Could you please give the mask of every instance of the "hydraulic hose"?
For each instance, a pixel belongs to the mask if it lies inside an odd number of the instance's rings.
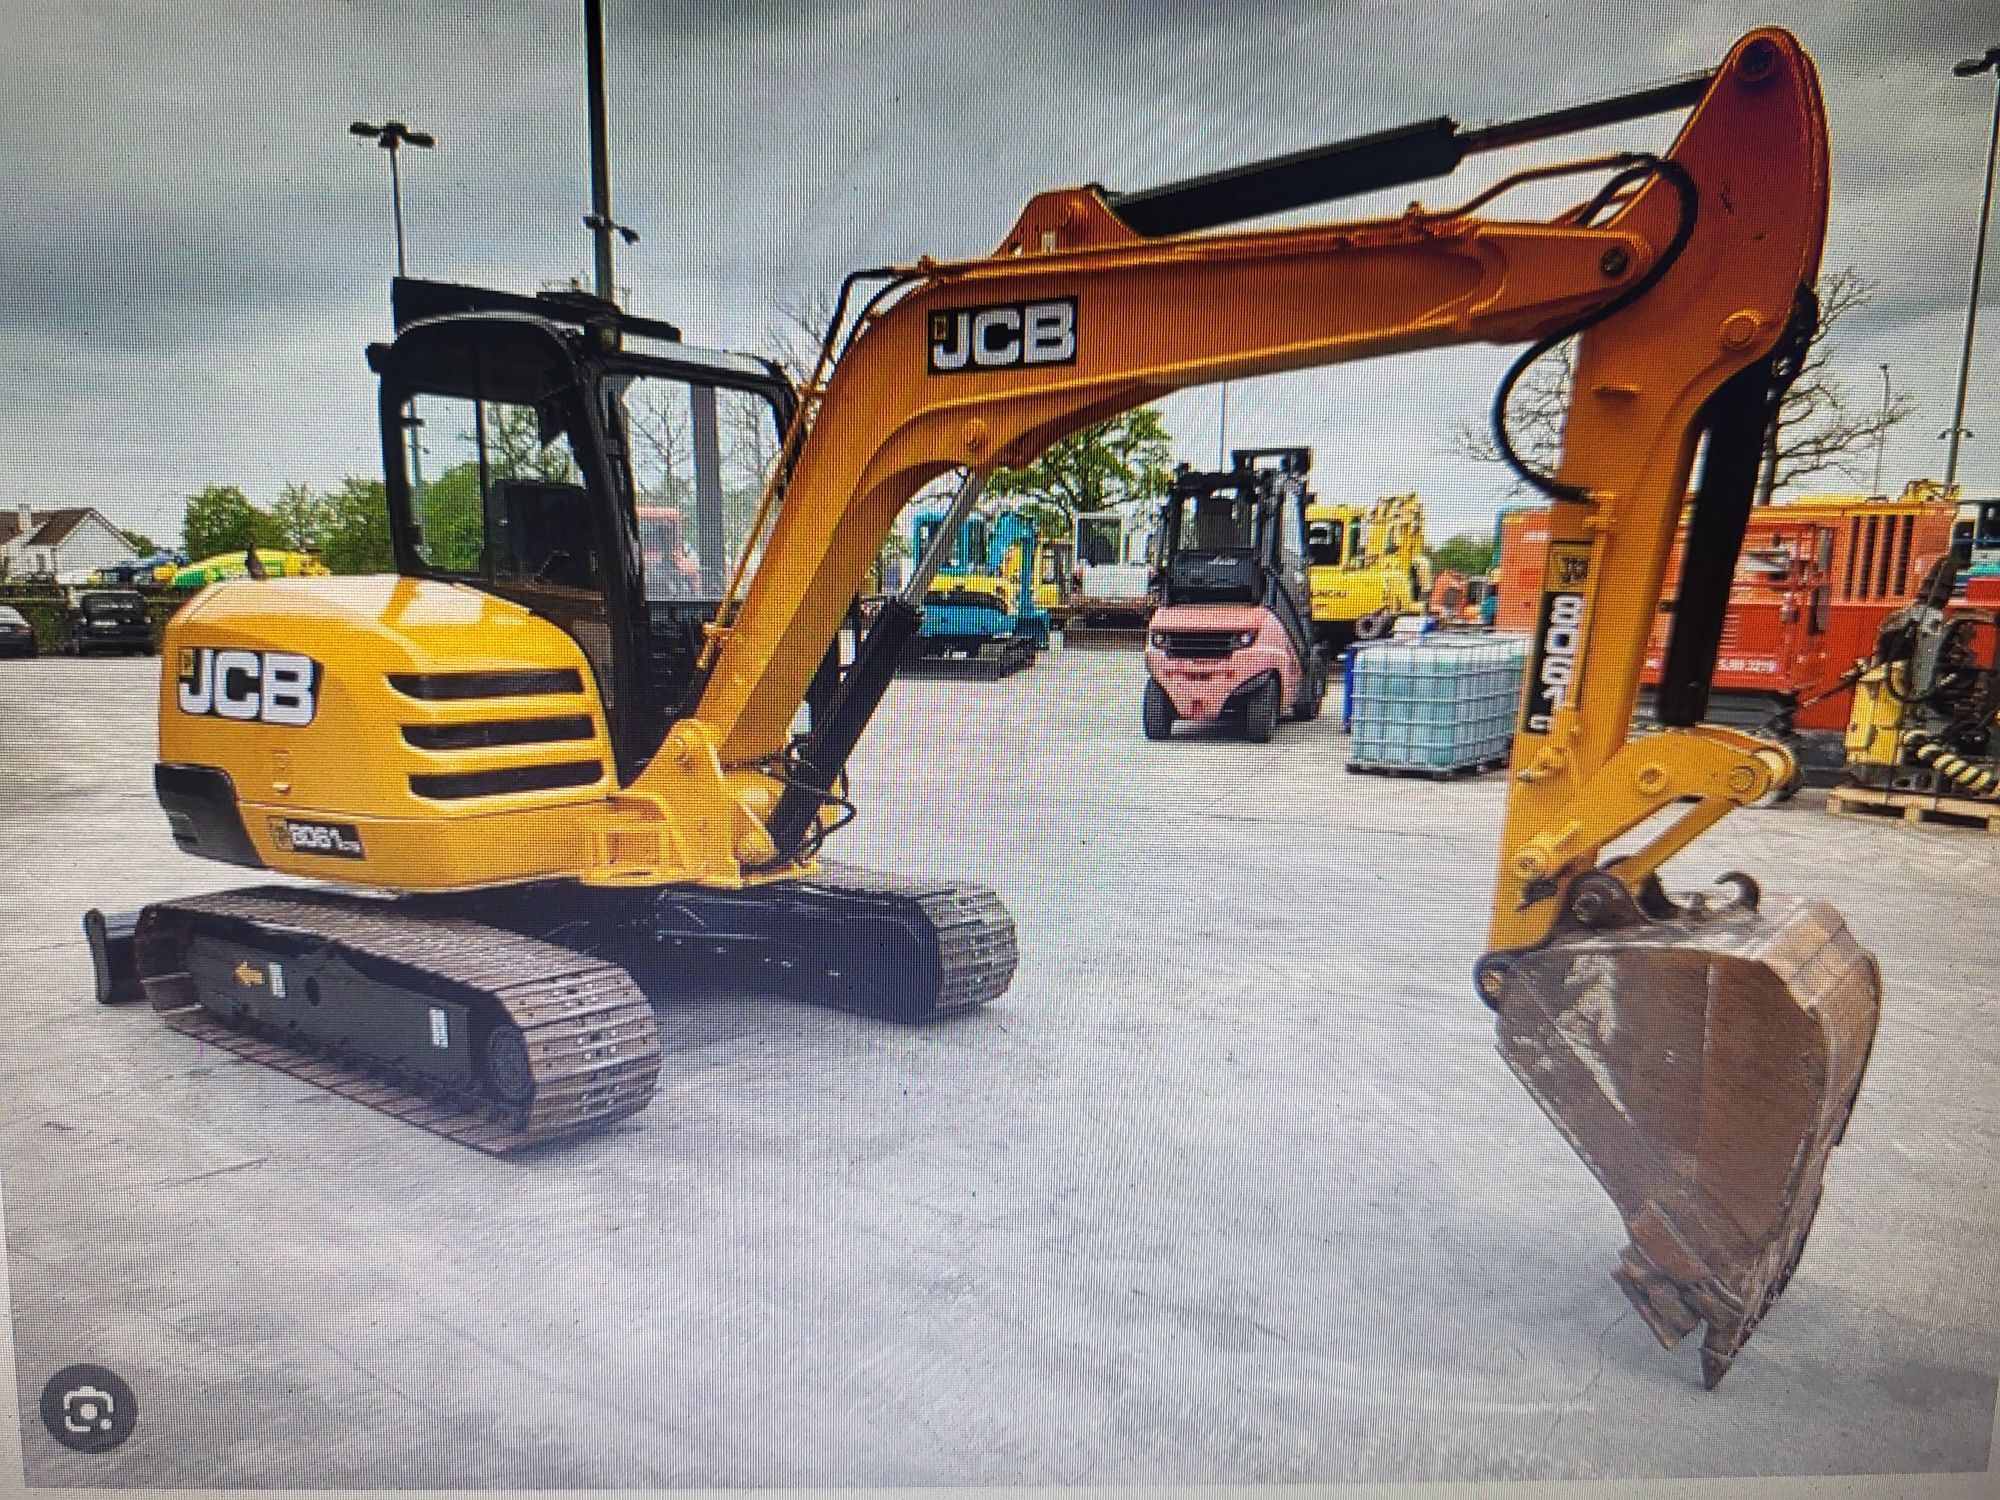
[[[1927,736],[1913,736],[1909,746],[1911,754],[1918,763],[1933,771],[1970,797],[1982,800],[2000,800],[2000,776],[1992,768],[1980,765],[1957,755]]]

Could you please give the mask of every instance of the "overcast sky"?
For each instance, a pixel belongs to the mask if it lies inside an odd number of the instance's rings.
[[[644,236],[618,266],[636,308],[676,320],[701,344],[758,346],[782,305],[810,301],[856,265],[990,251],[1034,190],[1085,180],[1129,188],[1445,112],[1469,124],[1549,108],[1713,65],[1742,29],[1772,19],[1798,29],[1823,69],[1834,140],[1835,200],[1828,266],[1852,264],[1882,285],[1877,302],[1842,329],[1835,369],[1870,400],[1884,360],[1918,409],[1888,442],[1889,485],[1943,468],[1995,82],[1952,78],[1950,62],[2000,42],[2000,16],[1988,0],[1927,4],[1698,3],[1370,4],[1336,0],[1098,0],[1094,3],[607,3],[615,209]],[[264,504],[288,478],[323,483],[380,468],[364,343],[385,331],[392,248],[386,163],[346,125],[393,115],[438,134],[438,150],[404,156],[413,271],[524,289],[588,272],[586,139],[578,0],[519,3],[119,4],[104,0],[0,0],[0,504],[89,504],[162,538],[177,532],[181,496],[211,481],[234,481]],[[1443,530],[1476,524],[1505,497],[1503,475],[1454,455],[1452,428],[1483,413],[1507,355],[1473,348],[1231,387],[1230,441],[1313,444],[1322,493],[1421,490]],[[2000,267],[1987,278],[1961,476],[1973,494],[2000,491]],[[1167,410],[1182,456],[1206,463],[1216,453],[1217,394],[1176,396]],[[1442,204],[1526,158],[1517,155],[1416,190]],[[1352,217],[1399,209],[1409,190],[1341,206]],[[1620,140],[1661,145],[1669,124],[1622,129]]]

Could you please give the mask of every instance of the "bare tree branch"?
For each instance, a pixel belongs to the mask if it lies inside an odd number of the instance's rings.
[[[788,297],[776,306],[774,320],[766,329],[763,341],[765,354],[781,366],[795,383],[806,381],[813,374],[828,324],[833,316],[835,300],[831,293],[822,290]]]
[[[1562,342],[1528,369],[1510,394],[1506,430],[1517,453],[1528,463],[1544,470],[1552,469],[1560,451],[1562,428],[1567,414],[1575,365],[1575,339]],[[1503,458],[1488,421],[1462,423],[1453,435],[1452,446],[1457,452],[1482,463],[1502,463]],[[1528,486],[1517,474],[1509,491],[1516,494]]]
[[[1760,478],[1759,501],[1768,502],[1773,493],[1831,473],[1859,479],[1871,470],[1876,449],[1886,433],[1915,413],[1915,400],[1906,392],[1892,390],[1887,402],[1855,399],[1833,368],[1834,332],[1847,315],[1870,304],[1879,285],[1850,266],[1828,274],[1819,281],[1820,321],[1798,375],[1782,402]],[[1517,452],[1528,463],[1546,471],[1557,464],[1574,371],[1574,340],[1559,346],[1529,369],[1514,389],[1508,407],[1508,435]],[[1480,463],[1499,463],[1503,459],[1486,423],[1464,423],[1452,434],[1451,449]],[[1509,493],[1520,493],[1527,485],[1516,475]]]

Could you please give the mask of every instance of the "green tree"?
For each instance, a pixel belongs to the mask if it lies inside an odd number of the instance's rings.
[[[1131,500],[1156,500],[1165,496],[1172,480],[1172,442],[1159,407],[1140,407],[1056,440],[1038,459],[1019,469],[999,468],[992,473],[985,493],[998,497],[1019,497],[1043,534],[1054,537],[1069,535],[1071,517]]]
[[[253,505],[236,485],[211,485],[187,498],[183,524],[184,545],[192,559],[199,560],[225,553],[244,551],[251,547],[285,546],[283,534],[272,516]]]
[[[1477,533],[1459,533],[1446,538],[1429,551],[1433,568],[1440,570],[1448,569],[1468,576],[1477,576],[1489,572],[1493,561],[1493,545],[1491,536]]]
[[[485,430],[490,475],[494,480],[533,479],[555,483],[577,483],[579,478],[566,441],[559,436],[544,446],[534,410],[526,405],[487,403]],[[476,433],[463,433],[463,440],[468,446],[477,442]]]
[[[328,517],[320,542],[322,562],[334,573],[347,575],[394,572],[394,558],[383,486],[379,480],[350,477],[322,497]]]
[[[145,557],[153,555],[162,550],[158,543],[144,533],[134,530],[121,528],[120,534],[138,556]]]
[[[331,516],[329,498],[315,493],[307,484],[292,481],[284,485],[270,513],[273,524],[287,548],[298,551],[317,550],[323,547]]]
[[[413,498],[422,532],[421,551],[430,566],[442,571],[477,572],[485,542],[484,517],[479,467],[475,460],[453,466],[440,475],[426,476],[421,492]],[[518,471],[502,475],[498,463],[489,463],[489,472],[500,478],[522,477]]]

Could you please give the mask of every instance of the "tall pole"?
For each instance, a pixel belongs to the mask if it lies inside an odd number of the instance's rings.
[[[392,139],[388,146],[392,179],[392,198],[397,257],[397,276],[402,278],[407,276],[406,251],[406,242],[399,169],[400,141]]]
[[[1218,426],[1218,449],[1217,470],[1221,471],[1227,468],[1227,413],[1228,381],[1220,384],[1220,404]]]
[[[1880,497],[1883,493],[1882,488],[1886,438],[1888,432],[1891,397],[1890,366],[1884,361],[1878,367],[1882,376],[1883,388],[1883,398],[1878,430],[1877,445],[1873,484],[1871,494]]]
[[[616,300],[612,238],[616,222],[612,219],[602,0],[584,0],[585,41],[591,164],[591,215],[587,221],[595,241],[595,292],[601,299]]]
[[[2000,157],[2000,88],[1996,88],[1994,110],[1982,206],[1977,235],[1970,294],[1954,413],[1950,430],[1945,480],[1947,489],[1955,484],[1961,440],[1965,433],[1965,410],[1988,228],[1994,193],[1996,155]],[[2000,45],[1989,49],[1979,58],[1962,61],[1954,66],[1956,76],[1971,77],[1989,71],[2000,71]]]
[[[436,143],[434,135],[417,130],[398,120],[390,120],[380,126],[364,121],[354,121],[349,128],[349,134],[376,144],[387,153],[391,167],[393,220],[395,237],[397,277],[407,276],[407,247],[400,177],[400,149],[405,145],[432,150]]]

